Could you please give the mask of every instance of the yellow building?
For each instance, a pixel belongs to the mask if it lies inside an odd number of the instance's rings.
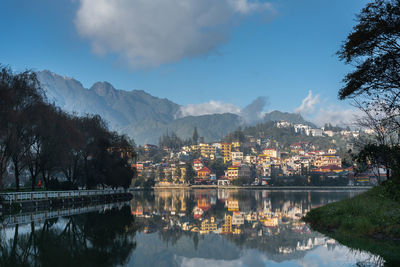
[[[280,154],[277,149],[273,148],[268,148],[263,150],[263,155],[267,155],[265,156],[275,158],[280,157]]]
[[[210,220],[206,219],[202,221],[200,230],[200,234],[208,234],[209,232],[213,232],[217,230],[217,224],[215,222],[215,218],[213,217],[211,217]]]
[[[227,201],[228,211],[239,211],[239,204],[238,200],[229,200]]]
[[[267,227],[277,227],[279,222],[277,217],[272,217],[274,218],[266,218],[264,221],[264,225]]]
[[[240,235],[242,232],[240,228],[236,228],[236,226],[233,231],[233,234],[238,235]]]
[[[221,143],[221,153],[224,158],[224,163],[231,161],[232,157],[231,159],[232,144],[230,143]]]
[[[204,143],[200,143],[199,145],[199,149],[202,157],[211,158],[215,158],[216,151],[216,147],[215,146]]]
[[[221,228],[221,233],[224,234],[228,234],[232,233],[232,216],[230,215],[225,214],[225,217],[224,222]]]
[[[225,176],[230,180],[234,180],[238,178],[239,176],[239,167],[237,166],[231,166],[227,168],[229,169],[225,171]]]
[[[321,156],[317,156],[314,161],[314,166],[319,167],[327,166],[331,165],[335,165],[341,167],[342,165],[342,161],[340,157],[335,155],[323,155]]]
[[[241,144],[239,141],[235,141],[233,142],[232,143],[232,147],[236,148],[240,148]]]

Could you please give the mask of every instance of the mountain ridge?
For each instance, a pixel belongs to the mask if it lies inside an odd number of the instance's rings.
[[[180,117],[181,106],[166,98],[158,98],[142,90],[134,90],[128,91],[117,89],[108,81],[96,82],[88,89],[83,86],[81,82],[72,78],[59,75],[48,70],[44,70],[36,73],[49,102],[54,104],[67,112],[80,115],[91,114],[98,114],[109,124],[110,128],[133,138],[137,144],[156,143],[161,135],[167,131],[173,131],[180,137],[186,139],[191,137],[195,126],[206,142],[217,141],[227,134],[244,125],[240,115],[230,113]],[[302,118],[300,114],[276,111],[272,111],[264,116],[259,122],[284,119],[293,123],[311,124]]]

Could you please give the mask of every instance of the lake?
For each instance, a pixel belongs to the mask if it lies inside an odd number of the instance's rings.
[[[367,252],[349,248],[332,239],[310,229],[300,218],[310,209],[359,194],[362,191],[271,191],[265,190],[167,189],[150,192],[135,192],[131,202],[100,205],[90,208],[75,208],[72,216],[62,216],[65,211],[52,211],[55,215],[49,219],[43,220],[33,214],[22,214],[2,217],[0,266],[221,266],[369,266],[382,265],[385,259]]]

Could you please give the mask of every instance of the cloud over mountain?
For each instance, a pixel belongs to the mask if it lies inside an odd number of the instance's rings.
[[[264,109],[268,102],[266,97],[264,97],[260,96],[253,101],[242,110],[240,114],[241,117],[244,122],[249,124],[254,123],[262,119],[264,115]]]
[[[257,12],[269,17],[274,13],[273,6],[269,3],[253,0],[153,0],[149,1],[137,0],[79,0],[79,7],[75,20],[75,25],[80,35],[90,40],[94,52],[101,55],[110,54],[116,54],[124,62],[135,68],[146,67],[152,67],[167,63],[175,62],[184,58],[190,58],[207,54],[217,49],[220,45],[228,40],[229,34],[236,20]]]
[[[231,103],[227,103],[220,101],[216,101],[212,100],[208,102],[197,104],[189,104],[185,106],[181,106],[180,111],[177,117],[196,116],[206,115],[213,114],[218,114],[229,113],[236,114],[240,116],[243,123],[251,124],[263,119],[264,114],[264,109],[268,102],[266,97],[262,97],[261,96],[253,100],[250,104],[243,108],[241,108]]]
[[[241,109],[233,104],[229,103],[223,103],[225,102],[211,100],[211,101],[205,103],[195,104],[189,104],[185,106],[182,106],[180,110],[180,115],[181,117],[192,116],[197,116],[211,114],[219,114],[228,113],[239,114],[241,111]]]
[[[318,126],[322,126],[326,123],[331,123],[332,125],[345,126],[354,126],[357,119],[361,116],[361,112],[357,109],[349,108],[344,109],[337,105],[327,105],[326,101],[322,101],[319,94],[314,95],[310,89],[308,94],[302,101],[301,105],[293,110],[294,112],[303,115],[308,120],[314,123]]]
[[[331,123],[332,125],[347,126],[355,126],[357,120],[363,115],[361,111],[357,109],[345,109],[338,107],[331,106],[327,108],[320,108],[316,114],[311,120],[311,121],[320,126],[322,126],[326,123]]]
[[[311,89],[310,91],[309,89],[308,94],[302,101],[301,105],[294,110],[294,112],[304,114],[308,114],[314,112],[315,108],[315,105],[318,104],[319,100],[319,96],[318,94],[314,96],[313,95]]]

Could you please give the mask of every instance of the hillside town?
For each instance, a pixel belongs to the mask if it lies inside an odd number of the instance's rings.
[[[229,142],[226,140],[212,143],[194,142],[180,146],[158,146],[147,144],[139,149],[139,159],[135,165],[138,175],[135,186],[139,186],[148,181],[158,186],[181,185],[189,184],[194,185],[291,185],[313,185],[317,186],[330,185],[365,185],[376,184],[378,179],[383,179],[387,171],[382,167],[376,168],[370,167],[362,171],[358,170],[356,164],[350,159],[344,159],[353,148],[353,143],[362,135],[366,136],[373,134],[371,130],[358,131],[333,127],[311,128],[311,126],[302,124],[295,124],[285,121],[274,122],[273,127],[277,130],[293,131],[293,135],[299,141],[285,144],[279,142],[279,138],[274,138],[265,133],[261,136],[243,135],[239,138],[230,138]],[[193,137],[197,139],[197,128]],[[159,155],[152,158],[148,155]]]

